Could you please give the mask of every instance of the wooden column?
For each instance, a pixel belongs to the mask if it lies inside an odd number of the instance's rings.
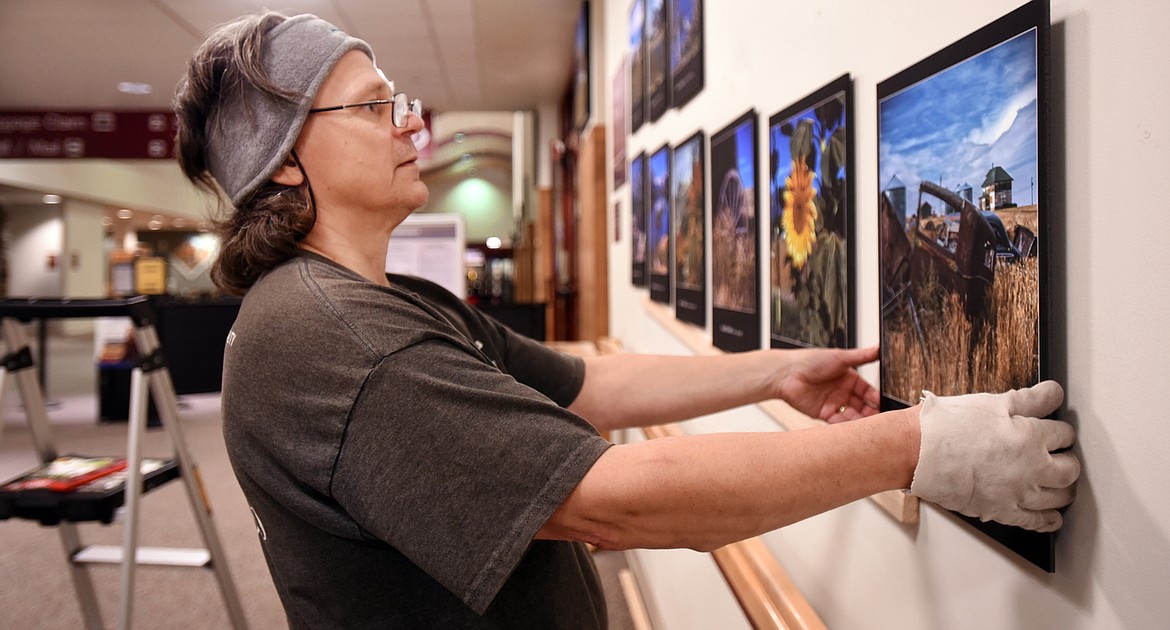
[[[579,339],[593,341],[609,335],[608,304],[608,221],[606,185],[606,128],[602,125],[596,125],[581,139],[577,174],[579,203],[577,257]]]

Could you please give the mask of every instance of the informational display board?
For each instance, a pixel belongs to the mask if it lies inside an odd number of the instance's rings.
[[[466,248],[465,223],[462,215],[450,213],[412,214],[396,228],[391,237],[387,254],[386,271],[391,273],[416,276],[430,280],[444,287],[460,298],[466,298],[466,273],[464,267],[464,253]]]

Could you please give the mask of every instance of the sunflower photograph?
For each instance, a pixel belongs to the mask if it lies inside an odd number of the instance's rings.
[[[849,129],[847,122],[851,82],[847,74],[769,119],[769,189],[771,213],[770,260],[771,339],[773,347],[847,347],[850,342],[850,306],[849,225],[852,193],[849,172]]]

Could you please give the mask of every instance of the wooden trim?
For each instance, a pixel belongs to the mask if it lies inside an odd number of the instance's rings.
[[[652,301],[647,296],[643,300],[643,309],[662,326],[697,355],[722,355],[722,351],[712,345],[703,330],[677,320],[672,310],[668,306]],[[876,494],[869,498],[901,524],[914,525],[919,522],[919,499],[901,490],[892,490]],[[797,411],[782,401],[770,400],[756,404],[760,409],[787,430],[798,430],[824,425],[822,421],[811,418]]]
[[[634,630],[652,630],[652,625],[639,588],[631,570],[622,568],[618,573],[618,577],[631,619]]]
[[[725,546],[712,552],[712,556],[749,621],[758,630],[825,630],[825,626],[808,602],[759,537],[755,537]],[[687,435],[676,423],[642,428],[643,432],[652,439]]]

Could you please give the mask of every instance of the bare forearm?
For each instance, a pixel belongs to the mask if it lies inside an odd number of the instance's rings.
[[[602,430],[658,424],[677,421],[760,401],[770,397],[769,378],[776,372],[779,355],[764,351],[720,356],[690,357],[627,354],[587,358],[586,363],[586,378],[581,392],[569,408]]]
[[[917,407],[835,426],[793,432],[724,434],[669,438],[613,447],[599,460],[542,531],[540,537],[588,541],[606,548],[666,548],[681,547],[708,550],[766,532],[878,492],[909,486],[917,460],[919,437]]]

